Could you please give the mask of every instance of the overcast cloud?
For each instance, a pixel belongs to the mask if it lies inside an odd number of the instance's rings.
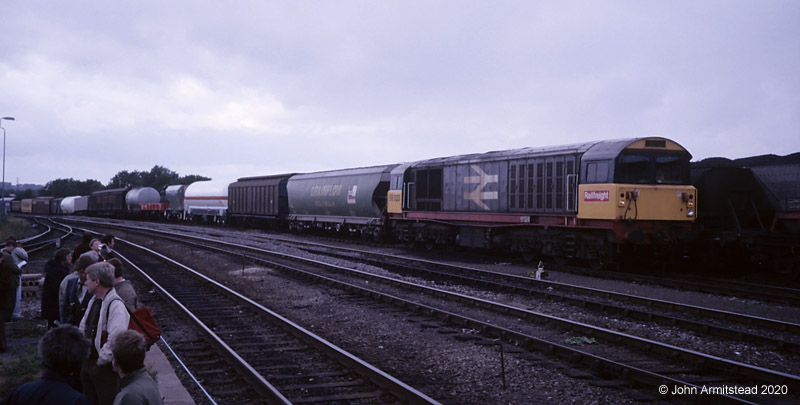
[[[687,147],[697,160],[718,155],[733,158],[770,153],[782,155],[800,151],[800,1],[744,1],[339,1],[129,2],[83,1],[67,2],[3,0],[0,15],[0,116],[14,116],[16,121],[2,121],[7,131],[6,181],[43,184],[56,178],[95,179],[105,183],[120,170],[147,170],[158,164],[182,174],[200,174],[218,179],[374,165],[493,150],[565,144],[602,139],[657,135],[668,137]]]

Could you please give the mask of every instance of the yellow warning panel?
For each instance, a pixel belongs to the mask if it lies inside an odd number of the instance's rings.
[[[578,219],[638,220],[695,221],[697,208],[697,193],[695,187],[683,185],[642,185],[620,184],[585,184],[579,186],[578,205]]]

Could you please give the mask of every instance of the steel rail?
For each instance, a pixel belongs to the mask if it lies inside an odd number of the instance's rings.
[[[670,345],[617,332],[526,310],[519,308],[475,298],[464,295],[417,285],[355,270],[283,253],[195,236],[180,235],[181,238],[193,239],[228,247],[234,247],[260,254],[276,256],[353,274],[361,273],[362,276],[408,287],[419,288],[438,295],[461,300],[468,300],[482,307],[492,307],[504,313],[513,313],[521,317],[538,319],[557,323],[575,330],[580,330],[593,336],[601,336],[616,342],[622,342],[675,358],[677,357],[691,360],[695,363],[722,372],[736,371],[732,374],[741,377],[749,377],[772,383],[784,383],[796,389],[800,388],[800,377],[789,374],[737,362]],[[490,324],[443,311],[436,311],[445,319],[478,326],[485,331],[493,330],[506,341],[513,336],[512,342],[533,342],[546,345],[557,352],[567,350],[575,354],[592,357],[591,363],[601,362],[612,367],[619,363],[566,347],[502,328]],[[629,370],[642,376],[647,375],[645,380],[650,380],[654,377],[666,382],[684,383],[676,379],[649,372],[639,373],[635,367],[627,366]],[[355,288],[371,296],[381,296],[398,300],[405,306],[415,306],[419,305],[401,299],[354,286],[345,288]],[[325,279],[329,283],[335,283],[344,287],[345,284],[326,277],[294,269],[293,272],[306,273],[311,277]],[[164,235],[170,235],[169,231],[154,231]],[[432,307],[425,311],[435,311]],[[734,401],[740,398],[731,397]],[[260,260],[252,256],[252,260]]]
[[[150,249],[121,238],[116,239],[162,259],[222,291],[247,306],[255,309],[260,313],[268,317],[275,323],[313,347],[325,353],[369,380],[393,394],[403,401],[414,404],[438,404],[438,402],[421,392],[344,350],[336,346],[288,319],[236,292],[224,285],[188,267]],[[242,359],[242,363],[268,385],[269,384],[260,374]],[[189,316],[201,322],[182,305],[179,306]],[[225,350],[233,350],[220,339],[220,343]],[[115,224],[104,224],[108,227],[120,227]],[[145,275],[147,279],[157,285],[151,277]],[[163,294],[168,294],[163,287],[159,289]],[[203,329],[212,334],[211,330],[203,325]],[[281,394],[270,384],[275,393]],[[170,300],[176,300],[170,294]],[[215,334],[215,339],[219,339]],[[237,354],[237,358],[241,359]]]
[[[506,291],[517,294],[524,294],[546,298],[556,301],[566,302],[579,306],[600,311],[621,314],[636,319],[657,322],[672,326],[679,326],[711,335],[727,338],[732,338],[757,343],[773,345],[790,352],[800,353],[800,343],[725,327],[713,325],[706,322],[702,322],[661,314],[655,312],[623,307],[610,303],[595,301],[585,298],[574,297],[560,292],[550,291],[546,289],[533,288],[517,284],[505,283],[494,281],[494,277],[478,278],[471,277],[447,271],[443,272],[421,267],[409,266],[405,263],[386,263],[374,258],[356,258],[356,260],[377,266],[407,273],[420,273],[430,276],[445,278],[458,281],[464,284],[476,285],[491,288],[498,291]],[[328,255],[334,257],[349,259],[355,259],[345,253],[332,252],[322,252],[318,250],[306,249],[314,253]]]
[[[118,256],[133,268],[137,270],[138,274],[152,284],[154,288],[158,290],[159,294],[166,299],[197,327],[198,327],[207,338],[219,351],[223,355],[232,360],[231,363],[252,387],[270,403],[279,404],[287,404],[291,403],[260,374],[214,332],[177,299],[145,272],[120,253],[115,251]],[[171,261],[171,260],[160,254],[149,249],[121,238],[115,238],[120,242],[125,243],[158,257]],[[189,268],[174,262],[177,266],[184,267],[187,271],[198,274]]]
[[[508,343],[515,344],[530,350],[541,351],[569,361],[580,359],[583,364],[595,369],[617,370],[615,375],[620,375],[642,384],[671,384],[701,388],[697,384],[670,377],[588,353],[506,328],[387,294],[372,290],[307,271],[251,256],[247,259],[281,270],[286,270],[309,279],[369,297],[392,303],[400,307],[414,310],[450,323],[477,329],[489,337],[499,338]],[[212,240],[204,240],[212,243],[249,250],[255,253],[276,256],[343,272],[354,273],[376,280],[423,290],[437,295],[471,301],[483,308],[489,307],[500,308],[499,312],[516,314],[525,318],[538,318],[570,326],[577,330],[586,331],[595,336],[605,336],[618,344],[627,343],[646,351],[656,349],[671,358],[678,357],[692,359],[701,366],[708,362],[719,365],[714,369],[723,370],[742,368],[749,371],[738,376],[757,377],[773,383],[786,380],[791,381],[793,387],[800,388],[800,378],[794,376],[720,358],[666,344],[559,318],[489,301],[393,279],[314,260],[247,246]],[[749,400],[723,394],[722,398],[739,403],[751,403]],[[202,246],[229,255],[230,251],[215,247]],[[191,239],[205,239],[200,236]]]

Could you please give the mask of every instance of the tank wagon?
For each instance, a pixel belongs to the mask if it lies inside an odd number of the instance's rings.
[[[73,215],[71,214],[81,215],[85,213],[88,209],[88,204],[89,196],[70,196],[64,198],[61,202],[61,212],[66,215]]]
[[[183,219],[184,215],[184,202],[185,192],[188,185],[171,185],[166,188],[165,192],[165,196],[167,204],[166,217],[170,219]]]
[[[128,216],[152,219],[162,217],[166,211],[168,206],[166,202],[161,202],[161,197],[158,191],[151,187],[138,187],[130,189],[125,197],[126,208],[128,212]]]
[[[135,211],[140,210],[142,204],[156,204],[160,202],[161,197],[157,190],[151,187],[137,187],[129,190],[125,196],[125,202],[129,211]]]
[[[228,187],[230,181],[209,180],[211,181],[198,181],[191,184],[186,188],[184,198],[184,208],[185,218],[197,221],[210,222],[225,222],[228,205]]]
[[[288,218],[290,229],[299,230],[312,227],[342,231],[357,232],[363,235],[377,238],[381,236],[387,224],[385,213],[391,172],[397,165],[389,165],[301,174],[292,176],[288,179],[287,186],[289,210]]]
[[[518,252],[529,258],[550,256],[560,263],[572,258],[584,259],[594,266],[602,266],[633,247],[655,253],[677,244],[682,235],[690,230],[695,219],[697,199],[696,189],[689,183],[689,152],[676,143],[662,137],[622,139],[546,148],[527,148],[425,160],[398,166],[391,173],[391,189],[388,193],[388,214],[394,225],[393,233],[398,240],[430,246],[453,245]]]
[[[252,224],[277,228],[284,228],[289,208],[287,186],[288,180],[293,174],[250,177],[243,177],[228,186],[228,217],[230,222],[234,224],[248,225]]]

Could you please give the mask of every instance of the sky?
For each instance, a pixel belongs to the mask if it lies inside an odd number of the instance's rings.
[[[6,130],[5,177],[7,182],[43,184],[55,179],[98,180],[106,185],[118,171],[148,171],[157,164],[183,175],[195,174],[232,181],[240,177],[369,166],[496,150],[581,143],[595,140],[650,136],[666,136],[688,149],[695,160],[718,156],[736,158],[770,153],[784,155],[800,151],[800,0],[472,1],[468,0],[416,1],[138,1],[134,2],[3,0],[0,9],[0,117]]]

